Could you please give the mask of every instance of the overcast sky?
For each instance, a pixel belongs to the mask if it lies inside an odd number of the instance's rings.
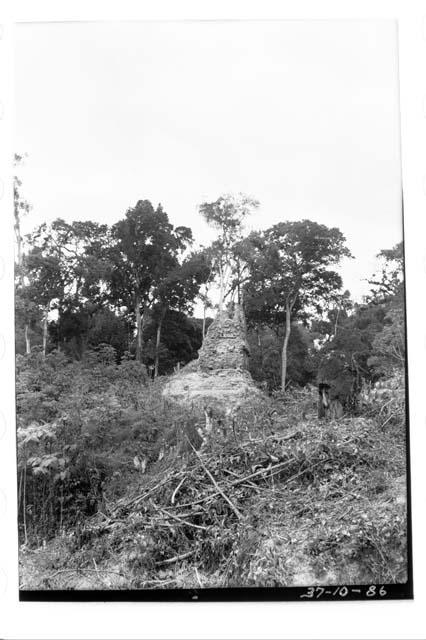
[[[402,239],[400,149],[396,26],[395,22],[179,22],[19,24],[16,28],[16,152],[29,154],[21,171],[23,194],[34,206],[24,225],[26,233],[41,222],[61,217],[68,221],[89,219],[112,224],[140,199],[161,202],[173,223],[190,225],[198,243],[207,244],[213,236],[196,211],[199,204],[229,192],[244,192],[258,199],[262,205],[250,221],[250,228],[265,228],[282,220],[310,219],[341,229],[356,260],[343,262],[344,285],[358,301],[368,290],[365,280],[376,266],[375,255],[382,249],[391,247]]]

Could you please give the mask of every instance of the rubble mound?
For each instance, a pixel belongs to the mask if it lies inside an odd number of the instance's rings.
[[[233,308],[221,311],[210,326],[199,353],[199,358],[190,363],[169,379],[163,391],[163,396],[166,401],[186,406],[191,410],[209,408],[218,413],[225,413],[237,406],[262,399],[263,395],[255,385],[248,371],[249,348],[246,338],[246,330],[244,314],[240,305],[234,305]]]
[[[210,374],[199,371],[183,373],[174,376],[169,382],[163,392],[163,396],[169,401],[188,406],[192,410],[210,408],[217,414],[226,413],[226,409],[231,409],[246,403],[262,397],[261,392],[255,386],[248,372],[231,369],[215,370]]]

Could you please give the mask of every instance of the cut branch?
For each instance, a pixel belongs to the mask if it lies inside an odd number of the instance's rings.
[[[172,564],[179,561],[187,558],[195,554],[195,550],[193,550],[186,553],[178,555],[168,559],[161,561],[156,562],[156,566],[160,566],[166,564]]]
[[[239,519],[241,519],[242,515],[237,508],[230,499],[224,492],[220,487],[204,463],[201,457],[193,446],[188,439],[188,441],[208,476],[217,490],[222,496],[226,501]]]
[[[173,514],[162,508],[158,508],[158,510],[165,514],[167,516],[181,523],[194,528],[204,530],[208,530],[208,527],[197,525],[186,520],[174,514]]]

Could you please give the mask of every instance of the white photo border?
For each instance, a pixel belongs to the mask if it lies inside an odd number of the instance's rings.
[[[217,1],[207,4],[193,0],[176,2],[97,1],[65,3],[40,0],[36,3],[16,2],[13,9],[0,11],[0,296],[2,307],[0,315],[0,368],[2,399],[0,406],[0,517],[2,534],[0,549],[0,636],[10,638],[376,638],[424,638],[426,634],[426,544],[425,474],[426,430],[424,371],[426,344],[425,318],[426,234],[426,4],[419,1],[366,0],[278,1]],[[196,20],[223,19],[284,19],[289,20],[322,19],[385,19],[398,20],[402,151],[402,173],[405,219],[411,460],[411,484],[414,573],[414,601],[304,602],[167,603],[163,602],[57,603],[18,602],[14,393],[13,258],[12,178],[13,136],[13,21],[96,20],[100,19]]]

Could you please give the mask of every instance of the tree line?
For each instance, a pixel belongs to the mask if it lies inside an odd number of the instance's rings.
[[[404,361],[403,274],[402,244],[381,252],[382,272],[370,278],[371,292],[363,305],[353,304],[336,269],[342,259],[352,257],[342,232],[310,220],[280,222],[265,230],[245,232],[247,218],[260,206],[256,200],[243,194],[220,196],[216,201],[200,203],[199,213],[217,234],[210,246],[196,246],[191,229],[186,226],[174,226],[160,203],[156,208],[149,200],[140,200],[125,212],[124,217],[111,225],[88,221],[67,222],[61,218],[40,225],[24,238],[21,231],[22,217],[31,210],[21,193],[21,181],[16,176],[14,196],[16,250],[16,344],[18,353],[28,353],[38,348],[44,356],[55,348],[73,359],[82,359],[87,351],[106,343],[114,347],[118,360],[127,357],[145,363],[155,376],[171,372],[178,363],[184,364],[196,357],[209,323],[208,311],[215,306],[221,311],[229,302],[243,303],[246,314],[253,376],[272,390],[286,387],[289,383],[304,384],[314,380],[320,368],[336,369],[343,381],[383,375],[383,367],[396,366]],[[192,317],[196,302],[203,307],[203,318]]]

